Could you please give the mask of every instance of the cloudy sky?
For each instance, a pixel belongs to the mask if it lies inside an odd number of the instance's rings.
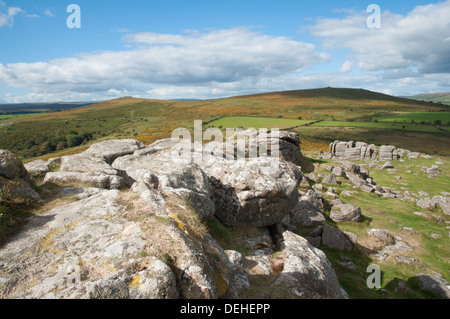
[[[422,93],[450,91],[450,1],[413,0],[397,1],[374,0],[370,1],[353,0],[343,1],[319,0],[311,1],[289,0],[201,0],[132,0],[128,1],[82,0],[63,1],[59,0],[0,0],[0,103],[103,100],[126,96],[165,99],[205,99],[264,92],[325,87],[345,87],[362,88],[394,95],[410,95]],[[68,28],[67,19],[74,12],[66,12],[70,3],[77,4],[81,10],[81,28]],[[367,12],[369,4],[376,4],[381,9],[380,20],[374,19],[375,11]],[[376,21],[380,22],[379,28],[371,28]]]

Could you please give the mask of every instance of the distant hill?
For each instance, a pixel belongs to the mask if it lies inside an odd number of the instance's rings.
[[[433,103],[392,96],[362,89],[338,88],[326,88],[275,92],[233,97],[215,100],[211,100],[215,105],[222,104],[220,105],[247,107],[247,112],[253,109],[258,110],[264,107],[269,109],[274,108],[284,117],[293,117],[296,112],[305,119],[351,120],[364,120],[369,118],[378,113],[383,114],[387,113],[436,111],[446,109]]]
[[[12,112],[16,113],[23,112],[41,112],[56,111],[67,110],[79,107],[93,104],[99,102],[61,102],[59,103],[33,103],[11,104],[0,104],[0,113],[8,113]]]
[[[307,100],[314,99],[315,104],[323,104],[327,102],[338,101],[357,101],[350,104],[364,104],[372,102],[379,101],[394,103],[397,105],[419,105],[417,102],[405,97],[397,97],[385,94],[362,89],[344,88],[336,88],[328,87],[326,88],[310,89],[302,90],[284,91],[240,96],[246,98],[258,98],[283,97],[287,99],[302,99]],[[429,104],[422,104],[422,106],[432,106]]]
[[[13,105],[15,110],[68,109],[58,112],[50,112],[29,117],[15,118],[7,121],[12,124],[0,127],[0,149],[8,149],[25,158],[36,157],[51,153],[53,157],[79,151],[76,147],[85,148],[93,141],[121,138],[134,138],[148,144],[160,139],[169,137],[176,128],[193,128],[195,120],[202,120],[205,124],[223,117],[254,117],[320,121],[369,122],[375,117],[387,116],[399,113],[445,111],[449,108],[432,103],[396,97],[361,89],[322,88],[324,89],[300,90],[276,92],[207,100],[161,100],[126,97],[101,102],[96,104],[86,103],[62,103]]]
[[[450,92],[446,93],[439,93],[421,94],[409,97],[408,98],[421,101],[425,101],[429,102],[440,103],[447,105],[450,105]]]

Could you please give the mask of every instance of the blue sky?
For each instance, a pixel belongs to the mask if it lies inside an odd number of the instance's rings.
[[[263,92],[331,86],[336,87],[359,87],[395,95],[409,95],[421,93],[450,91],[450,1],[320,1],[281,0],[277,1],[215,1],[170,1],[140,0],[122,1],[0,0],[0,103],[60,101],[102,100],[128,95],[139,97],[168,99],[187,98],[202,99]],[[65,11],[71,2],[81,7],[81,29],[68,29],[66,22],[69,14]],[[372,2],[381,8],[381,28],[369,29],[365,21],[371,15],[365,10]]]

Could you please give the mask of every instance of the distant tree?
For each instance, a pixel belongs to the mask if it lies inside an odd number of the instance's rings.
[[[437,126],[441,126],[442,125],[442,121],[440,120],[436,120],[435,122],[434,120],[434,125]]]
[[[81,136],[72,134],[70,134],[66,136],[66,141],[67,147],[75,147],[81,145],[84,140]]]

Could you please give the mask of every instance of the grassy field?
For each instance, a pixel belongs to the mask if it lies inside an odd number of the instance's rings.
[[[33,113],[15,114],[1,114],[0,112],[0,121],[4,120],[8,120],[11,119],[27,117],[39,115],[41,113]]]
[[[319,127],[351,127],[370,128],[379,129],[400,130],[421,132],[438,133],[444,131],[450,131],[449,127],[438,128],[432,125],[413,124],[403,123],[395,123],[357,122],[350,122],[328,121],[323,121],[318,123],[313,124],[312,126]]]
[[[391,129],[385,129],[365,127],[302,127],[294,130],[300,134],[302,140],[311,140],[330,143],[337,140],[346,141],[363,141],[370,144],[381,145],[393,145],[398,147],[429,154],[437,154],[450,156],[450,138],[448,133],[432,133]]]
[[[413,248],[413,251],[399,251],[382,262],[378,260],[365,249],[361,247],[350,252],[344,252],[321,246],[332,263],[337,273],[341,284],[351,297],[362,298],[427,298],[436,296],[421,290],[418,285],[415,273],[428,273],[437,272],[441,274],[445,280],[450,281],[450,239],[445,223],[439,224],[431,214],[439,216],[445,220],[448,219],[440,208],[430,211],[418,207],[410,200],[387,199],[355,189],[339,178],[339,184],[335,188],[337,193],[347,190],[357,191],[352,197],[340,196],[344,203],[352,204],[361,207],[364,218],[363,223],[335,223],[328,217],[330,212],[326,211],[327,223],[344,231],[349,231],[358,235],[358,241],[364,242],[368,237],[367,230],[371,228],[386,229],[391,234],[399,237],[406,243]],[[442,191],[448,189],[450,159],[446,157],[435,157],[431,159],[407,159],[403,162],[393,161],[396,172],[391,173],[386,170],[370,169],[370,175],[380,185],[399,191],[407,190],[413,194],[423,190],[431,196],[440,195]],[[382,290],[374,290],[368,289],[365,283],[367,276],[366,269],[369,264],[376,264],[380,266],[382,271]],[[439,165],[443,172],[432,180],[422,171],[422,166],[430,167],[438,161],[444,163]],[[418,259],[415,263],[409,265],[396,262],[394,258],[395,254]],[[414,289],[405,293],[395,291],[398,280],[403,280]],[[357,271],[352,271],[343,265],[343,256],[350,259],[357,267]],[[317,166],[315,174],[322,172],[330,173],[325,169],[325,165],[333,165],[333,160],[325,160],[326,164]],[[429,215],[430,219],[423,218],[412,213],[421,212]],[[299,229],[304,235],[308,234],[312,229]],[[437,239],[432,238],[430,234],[436,234],[441,237]],[[402,177],[399,181],[396,176]]]
[[[240,117],[224,117],[209,123],[206,127],[231,128],[241,127],[245,129],[250,128],[272,128],[276,127],[282,129],[288,127],[298,127],[294,129],[300,134],[302,142],[302,150],[307,154],[317,153],[319,151],[328,151],[328,147],[329,143],[338,140],[359,140],[378,145],[382,145],[387,143],[413,150],[439,154],[450,155],[450,149],[448,146],[450,142],[450,127],[438,127],[430,125],[399,123],[323,121],[309,125],[312,121],[280,118]]]
[[[445,125],[445,124],[450,123],[450,112],[415,112],[411,113],[406,113],[388,116],[382,117],[376,117],[375,119],[381,122],[396,122],[413,123],[411,122],[419,123],[423,122],[432,124],[436,121],[441,121],[441,123]]]
[[[258,129],[263,128],[278,128],[283,129],[296,127],[311,123],[311,120],[298,120],[294,119],[274,118],[248,117],[224,117],[209,123],[206,127],[229,128],[237,128],[241,127],[245,129],[252,128]]]

